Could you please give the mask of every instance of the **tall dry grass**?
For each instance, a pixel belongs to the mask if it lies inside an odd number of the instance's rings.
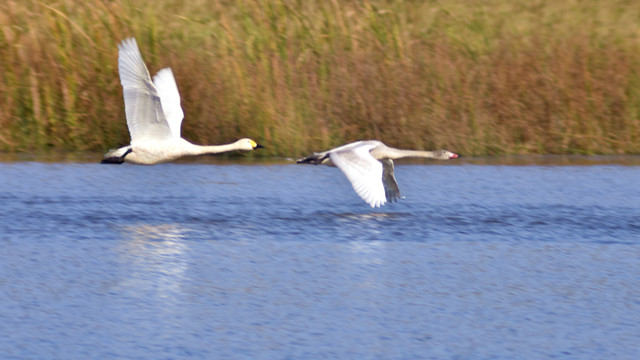
[[[297,155],[359,139],[377,138],[391,145],[420,148],[445,148],[471,155],[511,153],[640,153],[640,4],[633,0],[605,1],[500,0],[484,1],[358,1],[242,0],[237,1],[181,0],[60,0],[56,1],[6,0],[0,4],[0,150],[23,151],[53,148],[67,150],[104,150],[128,143],[121,89],[117,72],[117,42],[135,35],[152,74],[169,65],[176,75],[186,115],[182,135],[196,143],[223,143],[246,135],[268,145],[263,155]]]

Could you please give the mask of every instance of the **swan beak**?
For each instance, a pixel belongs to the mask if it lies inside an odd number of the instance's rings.
[[[453,153],[450,157],[450,159],[458,158],[461,156],[459,155],[454,153],[454,155]]]
[[[256,143],[256,146],[255,144],[254,149],[260,149],[265,147],[261,145]]]

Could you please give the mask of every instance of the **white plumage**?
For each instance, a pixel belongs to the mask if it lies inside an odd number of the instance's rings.
[[[182,122],[184,115],[180,102],[180,97],[174,76],[170,68],[166,68],[159,71],[153,78],[153,82],[159,94],[164,114],[170,129],[173,137],[177,138],[181,137],[180,131]]]
[[[140,164],[154,164],[173,160],[182,156],[208,154],[212,154],[236,150],[248,151],[262,147],[253,140],[244,138],[230,144],[222,145],[203,146],[190,143],[179,135],[184,114],[180,104],[180,96],[171,68],[166,68],[159,71],[152,80],[142,58],[135,39],[131,38],[124,40],[118,46],[119,50],[118,67],[123,91],[127,123],[131,139],[131,144],[121,148],[109,151],[103,159],[102,163],[121,163],[125,161]]]
[[[380,181],[383,171],[383,167],[382,163],[371,156],[370,151],[377,146],[373,143],[366,142],[352,144],[341,147],[329,152],[329,156],[332,163],[340,169],[351,183],[357,194],[367,203],[374,207],[378,207],[384,204],[386,200],[383,182]]]
[[[394,159],[410,157],[429,158],[445,160],[460,157],[458,155],[446,150],[427,151],[411,150],[405,150],[389,147],[377,140],[368,140],[347,144],[327,151],[315,153],[296,162],[301,163],[321,164],[338,167],[345,175],[352,185],[357,194],[368,204],[372,207],[380,207],[388,201],[393,202],[402,197],[394,175]]]

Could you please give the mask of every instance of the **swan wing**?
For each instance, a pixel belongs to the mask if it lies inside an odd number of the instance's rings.
[[[386,203],[385,189],[382,182],[383,170],[383,164],[372,156],[370,152],[376,145],[363,143],[358,146],[354,146],[339,148],[331,152],[329,156],[333,164],[340,169],[351,183],[357,194],[367,203],[372,207],[378,207]]]
[[[166,120],[171,130],[172,136],[180,139],[181,125],[184,115],[180,102],[180,96],[174,76],[170,68],[166,68],[159,71],[153,78],[153,82],[159,95]]]
[[[120,78],[123,89],[126,117],[132,143],[141,140],[150,140],[155,141],[169,139],[172,133],[164,114],[159,94],[151,79],[134,38],[128,38],[119,44],[119,54],[118,63]]]
[[[383,169],[382,180],[385,192],[386,200],[390,202],[395,202],[402,197],[396,180],[394,174],[394,164],[393,160],[389,159],[378,160],[383,164]]]

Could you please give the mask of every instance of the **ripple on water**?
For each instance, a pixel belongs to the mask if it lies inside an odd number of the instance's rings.
[[[405,200],[372,210],[357,197],[338,169],[278,165],[258,166],[178,164],[108,167],[90,164],[46,164],[14,163],[0,165],[0,316],[7,331],[0,341],[0,353],[9,358],[373,358],[634,358],[639,341],[640,287],[640,223],[638,169],[633,166],[397,166]]]

